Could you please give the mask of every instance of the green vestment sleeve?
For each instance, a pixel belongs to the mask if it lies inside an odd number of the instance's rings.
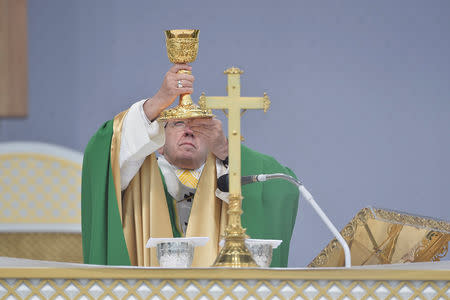
[[[111,142],[113,131],[113,120],[105,123],[90,140],[85,150],[83,161],[81,194],[82,230],[83,254],[85,263],[107,265],[130,265],[130,263],[119,213],[111,166],[110,154]]]
[[[85,150],[82,174],[82,227],[83,253],[85,263],[108,265],[130,265],[119,213],[111,168],[110,152],[113,129],[113,120],[105,123],[90,140]],[[278,239],[283,240],[282,244],[273,252],[272,267],[287,267],[290,242],[296,218],[299,193],[297,188],[287,181],[273,180],[262,183],[249,184],[242,187],[243,205],[242,226],[247,229],[246,233],[252,238],[263,239]],[[295,176],[291,170],[279,164],[274,158],[261,154],[242,145],[242,176],[259,174],[282,173]],[[172,224],[173,229],[176,224]]]
[[[259,239],[278,239],[283,241],[279,247],[274,250],[271,267],[287,267],[290,242],[297,214],[299,191],[294,185],[284,180],[278,179],[268,181],[250,184],[242,186],[243,204],[242,226],[247,229],[246,233],[252,238]],[[261,154],[242,145],[241,149],[242,159],[242,176],[263,174],[282,173],[295,177],[295,175],[290,169],[285,167],[280,164],[272,157]]]

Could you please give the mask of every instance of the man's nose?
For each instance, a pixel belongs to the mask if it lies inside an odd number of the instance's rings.
[[[186,125],[184,129],[184,134],[191,135],[193,136],[194,133],[190,126],[187,124]]]

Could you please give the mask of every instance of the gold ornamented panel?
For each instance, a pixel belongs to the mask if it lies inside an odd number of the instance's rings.
[[[98,279],[94,280],[84,279],[1,279],[0,284],[0,299],[125,299],[337,299],[422,299],[445,300],[450,298],[450,281],[396,281],[374,280],[258,280],[194,280],[182,279],[178,280],[152,279]]]
[[[80,233],[39,232],[26,233],[28,232],[0,232],[0,255],[7,257],[32,259],[33,260],[40,260],[60,262],[64,262],[83,263],[82,242],[82,238]]]
[[[49,155],[45,155],[33,153],[17,153],[0,155],[0,188],[1,204],[0,217],[1,223],[8,224],[46,224],[50,223],[65,224],[80,224],[81,210],[80,206],[81,192],[81,165]]]
[[[448,244],[450,240],[450,223],[445,221],[426,217],[412,215],[400,212],[383,209],[369,207],[361,210],[356,215],[344,228],[341,233],[351,249],[352,266],[417,262],[438,261],[448,253]],[[345,259],[343,250],[337,240],[333,239],[308,266],[311,267],[337,267],[344,266]]]

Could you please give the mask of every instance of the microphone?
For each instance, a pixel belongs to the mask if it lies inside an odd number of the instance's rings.
[[[241,179],[241,185],[249,184],[251,183],[258,182],[262,182],[266,181],[270,179],[283,179],[288,181],[298,186],[301,186],[302,184],[300,181],[288,175],[280,173],[277,173],[273,174],[264,174],[256,175],[242,176]],[[225,192],[229,192],[229,174],[225,174],[221,176],[220,176],[217,181],[217,187],[220,191]]]
[[[217,181],[217,187],[220,191],[225,192],[229,192],[229,174],[225,174],[221,176],[220,176]],[[257,177],[259,176],[257,175],[252,175],[250,176],[242,176],[241,179],[241,185],[257,182],[259,181]]]
[[[311,194],[304,186],[302,182],[295,178],[291,176],[281,173],[277,173],[273,174],[265,174],[246,176],[241,177],[241,185],[257,182],[262,182],[273,179],[282,179],[286,180],[290,182],[298,187],[299,191],[305,200],[309,203],[336,238],[341,245],[344,251],[345,261],[345,267],[347,268],[351,267],[351,256],[349,246],[345,240],[339,232],[326,215],[318,205]],[[223,192],[229,192],[229,177],[227,173],[218,178],[217,184],[219,189]]]

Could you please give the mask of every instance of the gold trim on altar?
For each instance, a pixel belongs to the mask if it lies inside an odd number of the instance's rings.
[[[83,279],[154,279],[163,278],[169,280],[185,279],[196,280],[210,279],[211,280],[226,280],[230,279],[243,280],[257,279],[264,280],[318,280],[322,279],[335,280],[444,280],[449,280],[450,276],[450,269],[433,269],[420,267],[414,268],[412,264],[411,267],[402,269],[400,267],[377,269],[366,267],[348,269],[346,268],[331,269],[325,268],[304,269],[284,268],[247,268],[243,269],[227,268],[157,268],[151,267],[147,268],[123,267],[103,267],[95,266],[77,267],[75,263],[70,267],[34,267],[30,268],[24,267],[17,268],[11,267],[0,268],[0,279],[15,278],[29,279],[38,278],[56,279],[60,278]]]
[[[351,269],[311,269],[307,270],[277,269],[146,269],[92,268],[78,269],[56,268],[15,268],[10,269],[0,268],[0,297],[19,299],[30,299],[31,296],[49,299],[63,298],[68,299],[90,298],[95,299],[111,298],[116,299],[203,299],[340,299],[448,299],[450,290],[450,270],[370,270],[366,268],[357,270]]]

